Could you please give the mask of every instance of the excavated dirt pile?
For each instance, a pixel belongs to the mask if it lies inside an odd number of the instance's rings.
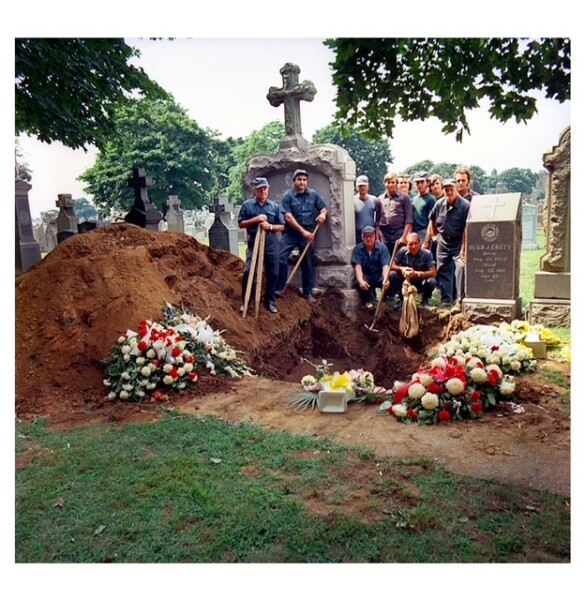
[[[229,253],[212,249],[183,234],[155,232],[124,224],[111,226],[69,238],[16,281],[16,371],[17,415],[47,414],[97,402],[104,394],[103,365],[116,341],[128,328],[135,329],[142,318],[160,320],[165,300],[210,321],[211,326],[222,331],[229,344],[241,351],[256,372],[277,379],[288,379],[308,364],[302,360],[338,359],[344,368],[364,368],[372,371],[381,385],[416,370],[422,361],[420,353],[428,343],[438,343],[449,323],[448,318],[432,314],[422,339],[418,340],[418,351],[397,342],[398,313],[383,315],[375,328],[386,333],[374,334],[365,329],[374,316],[370,311],[355,322],[342,315],[340,294],[331,289],[312,307],[292,290],[285,301],[279,301],[281,311],[274,316],[261,308],[258,320],[254,319],[252,309],[245,320],[239,314],[243,261]],[[204,382],[199,391],[206,391]]]
[[[313,372],[313,365],[326,358],[339,370],[363,368],[373,373],[377,384],[389,388],[396,379],[406,379],[425,362],[432,347],[469,325],[462,316],[452,317],[445,311],[421,309],[422,328],[420,337],[406,345],[398,336],[399,312],[386,308],[376,324],[379,334],[367,330],[374,316],[370,310],[353,320],[342,315],[340,292],[329,290],[312,306],[291,289],[286,300],[278,300],[279,313],[274,315],[261,308],[258,320],[251,314],[244,320],[239,313],[244,262],[228,252],[216,251],[181,233],[147,231],[132,225],[119,224],[70,237],[16,281],[16,415],[23,418],[48,417],[51,427],[68,427],[90,422],[124,422],[128,420],[153,420],[160,416],[160,402],[107,402],[103,366],[117,340],[128,328],[137,330],[141,319],[161,320],[165,301],[206,319],[242,355],[261,378],[234,380],[201,372],[198,383],[188,391],[170,393],[166,405],[197,414],[213,414],[230,421],[249,420],[265,427],[318,435],[336,435],[344,442],[368,446],[382,454],[406,458],[433,455],[454,471],[480,477],[492,477],[562,492],[569,492],[570,424],[564,389],[539,375],[522,378],[519,400],[527,410],[519,415],[504,407],[478,421],[423,427],[403,425],[391,417],[378,416],[374,407],[360,403],[343,415],[327,415],[314,411],[299,412],[285,406],[282,400],[299,389],[301,376]],[[547,369],[560,369],[559,377],[569,378],[568,367],[548,361]]]

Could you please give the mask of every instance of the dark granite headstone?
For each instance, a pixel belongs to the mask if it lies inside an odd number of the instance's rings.
[[[519,295],[520,257],[522,242],[521,210],[521,193],[476,196],[471,204],[467,225],[466,297],[463,302],[470,319],[478,322],[496,320],[513,320],[521,317],[521,299]]]
[[[135,197],[134,205],[130,211],[125,217],[125,221],[143,228],[157,231],[159,228],[159,223],[162,218],[162,213],[156,209],[155,205],[148,200],[147,187],[153,184],[151,178],[147,176],[144,168],[134,168],[133,170],[133,174],[132,178],[128,180],[128,185],[134,189]]]
[[[15,183],[15,217],[16,223],[15,232],[15,267],[16,275],[20,275],[26,271],[35,263],[41,259],[41,253],[39,243],[35,240],[32,226],[32,222],[28,197],[28,193],[32,186],[20,178],[16,178]]]
[[[231,207],[228,202],[227,198],[219,197],[211,208],[215,214],[215,219],[208,232],[209,242],[209,246],[215,249],[225,250],[239,257],[238,230],[232,222],[229,210]]]

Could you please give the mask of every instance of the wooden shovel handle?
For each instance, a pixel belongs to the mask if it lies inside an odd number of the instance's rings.
[[[310,247],[313,242],[309,242],[305,247],[287,280],[284,287],[286,288],[289,285],[297,271]],[[313,233],[315,237],[317,233],[321,224],[322,223],[318,222]]]

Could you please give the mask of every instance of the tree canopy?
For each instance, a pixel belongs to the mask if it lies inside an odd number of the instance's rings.
[[[373,141],[366,138],[354,128],[345,129],[335,123],[333,123],[315,132],[312,142],[316,144],[321,143],[332,143],[344,148],[355,162],[357,175],[367,175],[370,181],[370,193],[378,195],[384,192],[384,176],[387,170],[386,164],[393,161],[387,138]]]
[[[566,38],[347,38],[325,40],[325,44],[334,51],[333,82],[337,89],[336,103],[338,108],[336,117],[342,125],[351,125],[375,139],[385,135],[391,136],[397,118],[408,121],[437,117],[444,125],[442,131],[456,134],[456,139],[461,142],[464,132],[470,133],[466,113],[479,105],[481,99],[488,99],[490,116],[504,123],[513,117],[518,122],[525,122],[536,113],[536,100],[532,92],[542,90],[546,97],[563,102],[570,99],[570,40]]]
[[[249,159],[258,154],[274,152],[278,151],[280,142],[285,136],[284,124],[280,121],[275,120],[264,125],[261,129],[253,131],[247,138],[238,141],[234,148],[234,157],[235,163],[230,170],[229,177],[230,182],[226,192],[227,197],[235,204],[240,204],[246,199],[243,178]]]
[[[112,115],[117,106],[127,100],[130,94],[139,92],[149,98],[164,98],[167,94],[160,86],[148,78],[144,70],[129,63],[131,58],[139,55],[139,51],[126,44],[122,38],[93,38],[89,39],[71,38],[16,38],[15,43],[15,94],[16,134],[26,133],[48,143],[58,141],[74,149],[93,145],[103,149],[114,129]]]
[[[143,167],[154,183],[148,191],[149,198],[161,211],[166,206],[169,194],[179,196],[182,208],[192,209],[212,204],[209,193],[217,183],[215,173],[222,170],[216,167],[217,151],[222,147],[212,133],[201,129],[195,121],[189,118],[185,110],[171,99],[165,100],[153,100],[143,99],[130,101],[118,107],[113,115],[114,131],[98,155],[95,164],[78,178],[89,185],[84,190],[93,196],[94,204],[101,209],[111,208],[128,209],[133,205],[134,191],[127,185],[134,167]]]

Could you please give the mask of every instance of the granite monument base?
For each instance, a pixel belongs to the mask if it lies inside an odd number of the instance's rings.
[[[522,299],[518,297],[514,300],[496,299],[464,298],[463,303],[463,311],[467,319],[474,323],[481,324],[491,324],[503,321],[510,322],[516,319],[522,319]]]
[[[552,272],[540,271],[535,274],[535,297],[541,298],[569,300],[571,296],[570,289],[570,273],[564,272]]]
[[[529,305],[528,319],[531,324],[539,324],[548,327],[570,327],[571,315],[570,300],[551,299],[543,298],[535,298]]]

